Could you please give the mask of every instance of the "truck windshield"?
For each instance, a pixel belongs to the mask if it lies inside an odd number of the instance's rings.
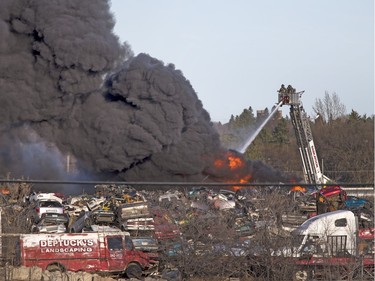
[[[133,250],[134,248],[133,242],[131,238],[127,236],[125,236],[125,246],[126,250]]]
[[[299,247],[302,243],[305,236],[303,235],[297,235],[293,236],[293,238],[292,243],[294,247]]]

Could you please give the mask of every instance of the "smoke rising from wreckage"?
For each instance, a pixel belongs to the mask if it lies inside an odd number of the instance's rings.
[[[0,44],[0,101],[2,105],[0,132],[0,171],[3,175],[10,173],[12,177],[22,177],[44,179],[73,179],[65,172],[64,159],[68,153],[76,159],[80,174],[75,178],[86,179],[115,179],[133,181],[201,181],[208,177],[208,181],[238,180],[251,175],[251,180],[264,181],[277,181],[283,179],[282,175],[260,162],[245,161],[241,154],[227,151],[221,147],[219,137],[212,125],[210,118],[189,81],[171,64],[167,65],[147,54],[140,54],[134,57],[127,43],[120,44],[118,38],[113,32],[114,20],[110,11],[110,2],[101,0],[55,1],[2,0],[0,4],[0,32],[2,40]],[[224,158],[229,153],[233,153],[247,163],[236,171],[234,179],[232,169],[217,168],[214,164],[216,159]]]

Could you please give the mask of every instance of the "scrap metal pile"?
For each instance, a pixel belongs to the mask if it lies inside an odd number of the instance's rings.
[[[2,207],[2,233],[73,233],[122,231],[130,234],[135,249],[142,251],[165,266],[181,262],[181,255],[185,259],[184,266],[200,263],[217,254],[223,257],[230,255],[242,258],[255,249],[256,239],[263,239],[265,234],[269,236],[290,236],[292,230],[308,218],[308,213],[301,202],[308,201],[313,207],[314,203],[310,194],[295,197],[296,193],[290,193],[277,187],[273,187],[258,189],[253,187],[243,188],[236,191],[201,186],[183,190],[179,189],[161,190],[139,190],[127,185],[96,185],[94,193],[68,197],[60,193],[44,193],[30,192],[25,196],[12,201],[4,195]],[[361,214],[359,223],[364,227],[373,227],[373,206],[370,201],[351,197],[345,201],[345,208]],[[5,255],[12,256],[11,247],[9,251],[2,249]],[[186,263],[186,258],[192,253],[192,260]],[[184,271],[194,272],[194,267]],[[203,257],[201,262],[198,257]]]
[[[4,204],[2,225],[4,233],[73,233],[107,231],[122,231],[129,232],[137,249],[160,255],[171,255],[177,253],[183,241],[200,240],[195,237],[191,228],[191,222],[203,216],[214,222],[221,220],[225,221],[228,225],[225,229],[231,229],[235,238],[251,237],[267,217],[271,222],[271,213],[266,209],[260,210],[255,207],[254,202],[262,199],[256,198],[255,191],[246,193],[220,189],[215,190],[204,187],[196,187],[184,192],[173,189],[166,191],[155,190],[151,191],[141,191],[127,185],[96,185],[94,194],[85,194],[67,197],[60,193],[42,193],[29,191],[23,199],[11,204]],[[209,231],[203,235],[207,237]]]

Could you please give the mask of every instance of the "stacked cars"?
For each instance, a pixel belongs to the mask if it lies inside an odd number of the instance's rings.
[[[42,194],[32,194],[36,196],[30,196],[29,199],[33,207],[30,214],[29,220],[31,223],[31,232],[36,233],[62,233],[66,232],[67,226],[69,220],[68,216],[64,212],[64,206],[60,197],[56,197],[54,193],[44,193]]]

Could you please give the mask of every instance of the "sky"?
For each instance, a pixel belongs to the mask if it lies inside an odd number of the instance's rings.
[[[369,116],[374,114],[374,0],[317,0],[311,1],[289,0],[234,0],[179,0],[111,0],[111,8],[116,20],[114,31],[122,42],[127,42],[135,54],[145,53],[167,64],[171,63],[184,74],[189,81],[211,117],[212,121],[227,123],[232,115],[238,115],[251,106],[254,111],[273,107],[277,101],[277,91],[282,84],[291,85],[298,91],[305,91],[302,97],[303,106],[308,114],[314,118],[313,105],[317,99],[323,99],[325,92],[337,94],[344,105],[348,114],[354,109],[360,114]],[[283,116],[288,115],[289,109],[283,106]]]

